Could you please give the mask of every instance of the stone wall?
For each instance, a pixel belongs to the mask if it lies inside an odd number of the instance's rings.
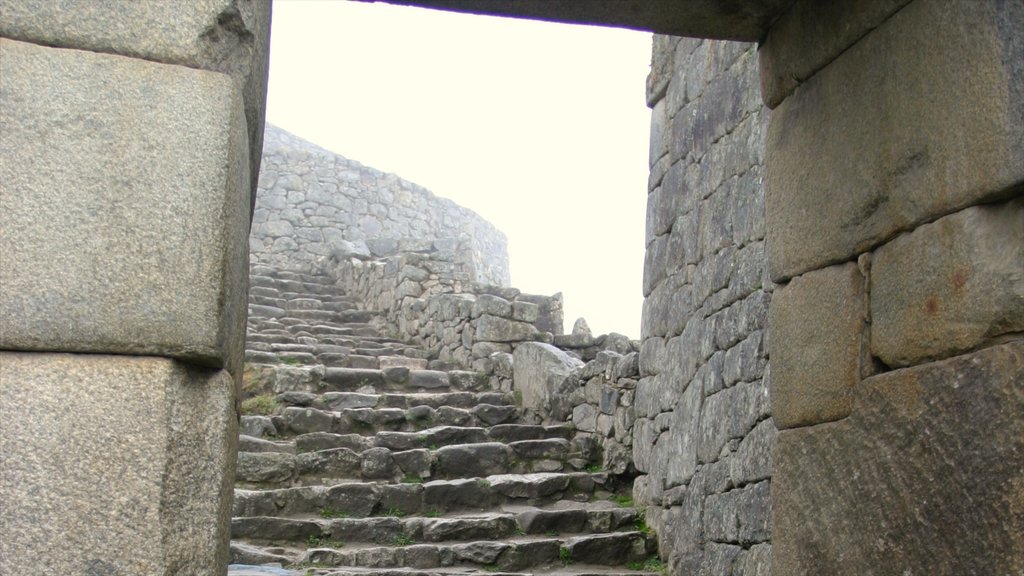
[[[1020,515],[1024,477],[1024,228],[1024,6],[1021,2],[926,0],[852,3],[842,12],[822,12],[815,2],[800,0],[771,30],[761,50],[764,99],[774,107],[767,142],[767,215],[770,273],[779,284],[769,312],[773,415],[779,431],[773,482],[773,574],[1016,574],[1024,572],[1024,516]]]
[[[752,44],[655,36],[652,70],[648,82],[648,100],[653,110],[641,352],[634,404],[633,458],[641,474],[634,484],[634,501],[649,506],[648,518],[659,534],[659,547],[673,574],[729,574],[744,576],[768,574],[771,560],[771,453],[777,436],[770,410],[765,332],[773,285],[766,275],[763,169],[763,150],[769,115],[758,97],[757,52]]]
[[[0,353],[0,574],[225,574],[237,432],[236,389],[241,377],[247,280],[246,235],[260,154],[270,18],[270,3],[224,0],[185,2],[58,2],[50,0],[0,0]]]
[[[465,254],[471,279],[500,286],[509,285],[507,241],[503,233],[475,213],[395,175],[381,172],[323,149],[272,125],[267,125],[264,138],[264,152],[250,238],[252,264],[297,271],[316,271],[328,266],[332,256],[349,252],[348,242],[362,242],[372,255],[382,257],[408,250],[410,246],[464,236],[469,239]]]
[[[409,250],[378,258],[367,255],[342,257],[331,270],[343,290],[359,299],[370,309],[384,313],[390,333],[395,337],[421,345],[430,352],[430,357],[439,363],[491,373],[490,355],[497,352],[510,353],[516,343],[554,339],[553,333],[562,332],[562,297],[524,294],[517,289],[478,282],[473,279],[471,258],[472,244],[470,239],[463,237],[458,239],[442,239],[420,245],[418,250]]]

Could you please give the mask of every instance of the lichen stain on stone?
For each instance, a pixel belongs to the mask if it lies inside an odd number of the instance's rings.
[[[930,316],[934,316],[938,313],[939,309],[939,304],[938,299],[935,295],[931,295],[925,300],[923,308],[925,313]]]

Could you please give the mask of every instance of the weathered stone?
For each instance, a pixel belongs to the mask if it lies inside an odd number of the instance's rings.
[[[472,317],[477,318],[482,315],[487,314],[504,318],[508,318],[512,316],[512,303],[500,297],[487,294],[482,294],[476,298],[473,304],[472,311]]]
[[[868,2],[849,0],[831,3],[828,10],[823,10],[811,0],[799,0],[773,24],[759,48],[759,59],[761,74],[761,93],[765,104],[773,109],[801,83],[826,66],[846,49],[882,23],[894,12],[903,7],[910,0],[872,0]]]
[[[396,469],[396,464],[390,450],[380,447],[376,447],[365,450],[361,455],[362,459],[361,468],[363,478],[370,479],[386,479],[394,476]]]
[[[428,509],[439,510],[450,510],[463,508],[484,509],[491,505],[492,497],[489,487],[474,479],[463,479],[434,481],[423,484],[424,490],[424,504]]]
[[[750,383],[742,383],[705,398],[701,409],[697,453],[700,462],[713,462],[717,460],[723,448],[730,439],[741,438],[747,435],[762,416],[767,413],[769,400],[768,389],[761,381]]]
[[[871,266],[871,349],[887,366],[905,366],[969,351],[1005,334],[1024,333],[1024,200],[1019,199],[1008,203],[972,207],[925,225],[879,248],[873,256]]]
[[[0,348],[45,351],[104,352],[167,356],[214,367],[241,368],[247,277],[248,181],[247,140],[240,93],[230,77],[217,73],[90,52],[43,47],[4,39],[0,44],[4,64],[0,84],[0,205],[0,281],[6,296],[0,300]],[[4,2],[4,24],[23,12],[18,3]]]
[[[365,517],[370,515],[380,500],[381,496],[380,487],[371,484],[351,483],[333,485],[327,488],[323,495],[323,506],[343,513],[353,517]]]
[[[737,450],[728,460],[730,471],[729,475],[733,485],[741,485],[760,480],[770,478],[772,470],[772,455],[775,449],[777,431],[771,419],[766,419],[757,424],[751,432],[741,441]]]
[[[692,384],[686,388],[678,405],[672,414],[671,427],[672,434],[668,438],[671,455],[667,465],[665,481],[668,486],[677,485],[687,482],[693,475],[696,470],[698,449],[700,438],[700,426],[704,400],[703,390],[698,386]]]
[[[473,444],[465,444],[442,447],[435,452],[437,474],[442,476],[457,477],[485,477],[490,475],[503,473],[507,471],[512,455],[510,448],[505,444],[489,442]]]
[[[533,303],[522,301],[516,301],[512,303],[512,319],[532,323],[536,322],[539,318],[540,314],[539,306]]]
[[[132,3],[126,6],[115,1],[61,3],[48,0],[17,1],[3,0],[0,5],[4,18],[0,25],[0,36],[46,45],[111,53],[160,62],[216,71],[235,77],[241,86],[245,102],[245,115],[248,126],[249,180],[254,194],[258,177],[262,147],[269,51],[270,5],[232,0],[202,0],[181,8],[160,3]]]
[[[572,416],[572,423],[578,429],[585,432],[596,432],[598,410],[592,404],[580,404],[573,409]]]
[[[291,454],[272,452],[265,453],[239,453],[236,468],[236,480],[257,483],[279,483],[287,481],[294,477],[296,473],[296,456]]]
[[[196,368],[168,359],[123,356],[16,353],[0,352],[0,469],[0,525],[4,526],[0,547],[1,573],[76,574],[95,569],[98,573],[165,574],[170,565],[194,574],[216,574],[227,562],[235,443],[237,438],[234,381],[226,372]]]
[[[538,318],[536,322],[532,322],[540,332],[548,332],[554,335],[561,335],[564,331],[563,320],[563,297],[560,292],[550,296],[523,294],[518,295],[514,300],[536,304],[538,307]]]
[[[511,320],[490,315],[484,314],[474,321],[476,339],[481,341],[498,342],[532,341],[538,337],[538,331],[533,325],[523,322]]]
[[[855,408],[849,418],[831,424],[780,432],[773,479],[773,574],[900,574],[908,572],[940,575],[983,574],[1015,574],[1024,570],[1020,535],[1024,533],[1024,520],[1019,513],[1021,501],[1020,486],[1024,461],[1021,440],[1024,436],[1024,345],[1017,342],[946,360],[882,374],[865,380],[857,387]],[[881,553],[886,558],[884,565],[877,563]]]
[[[575,379],[571,377],[572,371],[584,365],[581,361],[573,358],[557,348],[548,344],[538,343],[524,343],[517,346],[513,354],[514,368],[514,390],[522,394],[522,407],[531,410],[545,418],[557,422],[564,421],[574,406],[565,402],[570,388],[576,387]]]
[[[908,4],[818,72],[773,111],[767,147],[767,226],[773,233],[768,245],[770,274],[776,282],[833,262],[847,260],[900,232],[955,210],[1003,196],[1024,180],[1024,110],[1024,81],[1018,63],[1024,60],[1024,45],[1018,41],[1024,10],[1018,3],[982,0],[973,2],[920,1]]]
[[[358,478],[360,473],[360,454],[347,447],[339,447],[309,452],[300,453],[296,459],[296,463],[300,474],[309,474],[333,478]]]
[[[779,429],[809,425],[842,418],[849,414],[852,404],[852,392],[859,379],[862,336],[865,324],[864,280],[855,264],[847,263],[808,273],[777,289],[771,302],[769,346],[772,363],[771,396],[773,420]]]

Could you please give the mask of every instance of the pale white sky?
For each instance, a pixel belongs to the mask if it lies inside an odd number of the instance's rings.
[[[528,293],[564,293],[567,331],[578,316],[584,316],[596,334],[615,331],[639,338],[650,111],[644,103],[644,83],[650,65],[651,35],[647,33],[455,14],[414,8],[344,1],[274,0],[267,120],[312,142],[371,167],[396,174],[479,213],[508,235],[512,285]]]

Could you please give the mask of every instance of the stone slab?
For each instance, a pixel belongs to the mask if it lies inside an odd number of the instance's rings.
[[[824,10],[819,0],[798,0],[772,26],[759,48],[759,56],[762,99],[767,107],[774,108],[800,84],[815,73],[909,2],[911,0],[832,0]]]
[[[1011,195],[1024,181],[1024,47],[1019,32],[1024,26],[1024,4],[994,0],[917,0],[902,9],[812,77],[773,111],[767,143],[766,198],[769,267],[772,280],[781,281],[803,272],[848,259],[883,242],[899,232],[967,206]]]
[[[843,421],[779,433],[772,484],[773,534],[773,575],[854,574],[865,576],[915,574],[954,576],[969,574],[1019,574],[1024,572],[1024,418],[1024,343],[1019,341],[955,358],[867,378],[857,389],[855,411]]]
[[[248,130],[250,182],[254,199],[261,158],[268,69],[271,2],[258,0],[190,0],[186,2],[171,2],[160,0],[127,1],[121,0],[0,0],[0,36],[39,44],[117,54],[154,61],[216,71],[232,75],[242,86]]]
[[[779,429],[811,425],[848,416],[852,403],[852,391],[859,379],[866,305],[863,277],[855,264],[848,263],[808,273],[775,290],[769,309],[769,346],[772,369],[770,396],[773,419]]]
[[[871,259],[871,352],[889,366],[900,367],[966,352],[1010,334],[1024,334],[1024,198],[1007,203],[972,207],[925,225],[879,248]]]
[[[1,352],[0,361],[0,439],[0,527],[0,574],[223,574],[226,568],[237,422],[234,381],[226,371],[192,367],[166,358]]]
[[[42,351],[103,352],[167,356],[214,367],[240,363],[246,311],[248,198],[245,120],[237,85],[228,75],[92,52],[51,48],[2,39],[0,43],[0,159],[0,348]]]

